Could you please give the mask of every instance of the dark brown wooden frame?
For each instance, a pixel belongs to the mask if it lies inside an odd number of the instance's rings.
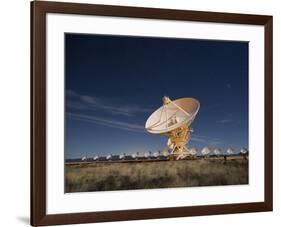
[[[269,16],[238,14],[207,12],[144,8],[83,4],[69,3],[47,2],[36,1],[31,3],[31,225],[35,226],[42,225],[68,224],[81,223],[114,221],[176,217],[207,215],[250,212],[268,211],[272,211],[273,207],[273,179],[272,132],[273,119],[272,110],[273,108],[272,99],[272,75],[273,63],[272,59],[273,41],[273,17]],[[265,69],[264,73],[265,89],[265,158],[264,163],[265,171],[264,202],[217,205],[178,207],[114,211],[62,214],[54,214],[50,215],[46,214],[46,118],[46,13],[79,14],[124,17],[172,20],[191,21],[213,22],[243,24],[260,25],[264,26],[265,50]]]

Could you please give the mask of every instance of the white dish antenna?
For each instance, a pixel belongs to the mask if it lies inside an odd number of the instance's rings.
[[[87,160],[87,157],[86,156],[82,157],[81,161],[82,160],[83,161]]]
[[[106,159],[109,160],[113,157],[112,156],[111,154],[107,156]]]
[[[172,156],[184,158],[187,154],[188,150],[186,146],[190,138],[190,134],[192,130],[190,126],[199,110],[200,106],[199,102],[193,98],[183,98],[171,101],[166,95],[163,99],[163,106],[153,112],[147,120],[145,125],[145,129],[151,134],[164,135],[168,136],[167,146],[171,151]]]
[[[203,156],[208,156],[211,152],[210,148],[208,147],[204,147],[201,152]]]
[[[169,152],[167,148],[165,149],[163,149],[161,153],[164,157],[168,157],[169,156]]]
[[[218,156],[221,155],[222,151],[221,153],[221,149],[217,148],[214,150],[214,154]]]
[[[234,149],[232,148],[228,148],[227,150],[227,154],[230,155],[232,155],[234,153]]]
[[[156,157],[160,156],[159,155],[159,153],[158,152],[154,152],[153,156]]]
[[[199,102],[193,98],[183,98],[171,101],[166,95],[163,99],[163,106],[161,107],[151,114],[147,121],[146,120],[145,129],[152,134],[165,134],[178,128],[183,125],[190,126],[199,110],[200,106]]]
[[[119,159],[124,159],[125,158],[125,154],[121,154],[120,156],[119,154]]]
[[[197,154],[197,149],[196,148],[192,148],[189,150],[189,154],[192,156],[196,156]]]
[[[99,159],[99,156],[97,154],[94,158],[95,161]]]
[[[249,153],[248,152],[248,151],[246,148],[242,148],[240,151],[240,153],[245,154]]]

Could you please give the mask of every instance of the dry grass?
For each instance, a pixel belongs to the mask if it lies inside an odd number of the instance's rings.
[[[208,186],[225,185],[248,184],[248,161],[243,159],[233,159],[226,162],[220,159],[201,159],[199,160],[167,161],[161,162],[120,163],[92,163],[88,164],[84,163],[76,164],[66,164],[65,173],[65,192],[77,192],[100,191],[117,190],[140,189],[165,188],[182,187]]]

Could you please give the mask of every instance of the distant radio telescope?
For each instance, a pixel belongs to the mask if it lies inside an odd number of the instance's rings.
[[[248,150],[246,148],[242,148],[240,151],[241,155],[245,158],[243,159],[249,159],[247,158],[248,154]]]
[[[111,160],[112,156],[111,154],[106,157],[107,160]]]
[[[221,149],[217,148],[214,150],[214,154],[217,156],[221,155],[222,151],[221,153]]]
[[[121,159],[121,160],[125,158],[125,153],[119,155],[119,159]]]
[[[164,135],[168,137],[167,145],[171,152],[171,159],[182,159],[188,155],[187,143],[189,142],[192,130],[190,126],[199,110],[200,104],[196,99],[192,98],[183,98],[172,101],[170,98],[165,96],[163,99],[163,106],[158,109],[150,115],[145,124],[145,128],[149,133],[159,135]]]
[[[196,156],[197,154],[197,149],[196,148],[192,148],[189,150],[189,154],[192,156]]]
[[[227,154],[230,155],[232,155],[234,152],[233,148],[228,148],[227,150]]]
[[[201,152],[204,157],[206,157],[210,155],[211,151],[209,147],[204,147]]]
[[[167,149],[163,149],[165,150],[162,150],[161,154],[165,157],[168,157],[169,155],[169,151]]]
[[[160,156],[159,155],[159,153],[158,152],[154,152],[153,156],[156,157]]]
[[[247,154],[248,152],[249,151],[245,148],[242,148],[240,151],[241,154]]]

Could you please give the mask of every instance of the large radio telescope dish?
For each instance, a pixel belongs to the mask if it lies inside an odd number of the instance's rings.
[[[168,136],[168,140],[167,145],[171,152],[171,158],[175,157],[178,159],[185,158],[188,154],[188,150],[186,146],[190,138],[190,134],[192,130],[190,126],[199,110],[200,106],[199,102],[193,98],[183,98],[171,101],[166,95],[163,99],[163,106],[153,112],[147,120],[145,125],[145,129],[151,134],[164,135]]]
[[[158,109],[152,113],[146,122],[145,127],[147,131],[153,134],[164,134],[169,132],[183,125],[190,126],[199,110],[200,104],[196,99],[192,98],[183,98],[172,101],[167,97],[163,97],[163,106]]]

